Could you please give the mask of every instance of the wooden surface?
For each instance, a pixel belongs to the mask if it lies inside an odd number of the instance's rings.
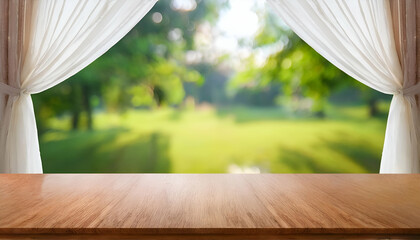
[[[417,83],[419,83],[420,81],[420,1],[418,0],[416,0],[416,40],[416,50],[412,50],[416,52],[416,59],[417,71],[416,69],[417,77]]]
[[[176,236],[180,239],[194,239],[220,235],[234,239],[235,235],[242,235],[241,239],[284,239],[280,236],[288,236],[287,239],[302,239],[298,236],[312,236],[303,239],[324,239],[326,235],[334,239],[353,239],[362,236],[381,236],[385,238],[362,238],[366,239],[386,239],[397,235],[401,239],[419,239],[420,229],[420,175],[310,174],[272,174],[250,175],[200,174],[54,174],[36,175],[2,174],[0,178],[0,238],[11,238],[18,234],[25,234],[19,236],[54,236],[45,234],[55,234],[53,239],[66,236],[94,236],[98,234],[110,237],[124,234],[128,240],[133,235],[145,235],[152,239],[159,235],[163,240]]]
[[[390,6],[393,28],[393,33],[397,52],[403,72],[404,82],[403,86],[405,87],[414,85],[417,81],[417,49],[416,33],[417,9],[417,1],[420,2],[420,0],[390,0]]]

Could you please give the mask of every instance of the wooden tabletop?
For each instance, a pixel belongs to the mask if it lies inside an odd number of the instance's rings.
[[[420,234],[420,175],[328,174],[270,174],[248,175],[208,174],[50,174],[40,175],[0,174],[0,237],[15,234],[104,234],[172,235],[216,235],[220,234],[265,235],[274,236],[296,234],[300,235],[323,234],[383,234],[387,235]]]

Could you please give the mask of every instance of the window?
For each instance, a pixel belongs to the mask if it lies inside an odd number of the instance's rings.
[[[44,172],[141,172],[210,173],[215,172],[246,173],[355,172],[378,172],[390,97],[376,92],[350,78],[318,54],[298,37],[259,0],[202,1],[190,0],[160,0],[129,34],[99,59],[67,81],[33,97],[35,106]]]

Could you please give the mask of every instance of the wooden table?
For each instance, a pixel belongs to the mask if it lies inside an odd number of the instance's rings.
[[[143,239],[360,239],[420,239],[420,175],[308,174],[272,174],[250,175],[196,174],[56,174],[35,175],[0,174],[0,239]]]

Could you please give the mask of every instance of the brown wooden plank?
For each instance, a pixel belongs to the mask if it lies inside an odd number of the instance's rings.
[[[77,240],[99,239],[104,240],[131,240],[135,239],[139,240],[213,240],[217,239],[230,240],[327,240],[392,240],[418,240],[420,236],[416,236],[412,235],[408,236],[400,235],[374,235],[356,234],[350,235],[336,234],[332,234],[296,235],[225,235],[180,235],[115,235],[117,234],[109,235],[86,234],[80,235],[50,235],[42,234],[40,235],[0,235],[0,240],[6,239],[8,240],[12,239],[27,240],[41,240],[39,239],[48,240],[70,240],[68,239]]]
[[[418,0],[416,0],[416,40],[416,59],[417,71],[416,69],[417,75],[417,83],[419,83],[420,81],[420,1]]]
[[[419,0],[405,0],[406,2],[405,18],[406,18],[405,40],[406,50],[405,58],[405,63],[403,67],[404,75],[405,80],[406,78],[405,84],[408,86],[414,85],[417,80],[417,71],[416,56],[417,56],[416,52],[417,48],[416,43],[416,14],[417,16],[416,7],[416,2]]]
[[[345,175],[323,174],[272,174],[250,175],[202,174],[54,174],[38,175],[2,174],[0,178],[0,233],[4,236],[12,234],[143,234],[183,235],[198,234],[239,234],[243,235],[324,234],[420,234],[420,175],[381,175],[349,174]]]
[[[419,53],[416,46],[418,41],[416,37],[417,32],[416,23],[418,16],[418,0],[390,0],[390,5],[395,42],[397,51],[403,71],[404,79],[404,86],[413,86],[417,81],[417,62],[416,58]]]

